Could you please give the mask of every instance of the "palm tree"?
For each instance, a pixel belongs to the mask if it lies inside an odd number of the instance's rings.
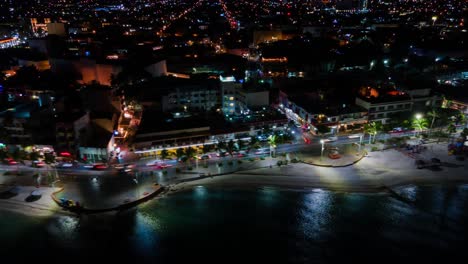
[[[415,118],[412,123],[412,127],[422,132],[422,130],[427,129],[428,125],[428,121],[424,118]]]
[[[227,149],[230,155],[232,156],[232,153],[235,147],[234,142],[232,139],[228,142],[227,147]]]
[[[372,123],[365,124],[364,129],[365,133],[369,134],[369,144],[371,144],[372,140],[372,136],[374,136],[374,141],[375,139],[375,137],[380,129],[380,126],[375,122],[370,122]]]
[[[202,150],[203,154],[207,154],[211,149],[209,145],[205,145],[205,143],[202,147]]]
[[[226,149],[226,143],[223,141],[219,141],[217,145],[218,151],[221,152],[225,149]]]
[[[183,155],[184,157],[185,152],[183,148],[178,148],[176,151],[176,155],[177,159],[180,159]]]
[[[258,144],[258,141],[256,137],[255,136],[251,136],[249,143],[249,148],[257,148]]]
[[[447,128],[447,132],[450,134],[455,133],[456,131],[456,127],[453,121],[451,122],[450,122]]]
[[[162,160],[165,160],[169,155],[168,151],[166,150],[168,149],[163,149],[162,148],[161,153],[160,155]]]
[[[437,111],[435,110],[437,109],[433,109],[427,113],[428,116],[432,118],[430,128],[432,130],[435,120],[435,119],[439,117],[439,115]]]
[[[275,149],[277,145],[277,139],[276,135],[270,135],[268,138],[268,142],[270,146],[270,157],[272,157],[273,153],[274,151],[275,153]]]
[[[186,148],[185,153],[188,159],[190,159],[194,157],[196,153],[195,149],[191,147],[187,147],[189,148]]]

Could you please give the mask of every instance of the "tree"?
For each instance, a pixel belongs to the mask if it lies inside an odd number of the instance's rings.
[[[372,140],[372,136],[374,136],[374,140],[375,142],[375,138],[378,133],[382,128],[382,124],[381,123],[371,122],[372,123],[365,124],[364,129],[365,133],[369,134],[369,144],[371,144]]]
[[[181,159],[180,158],[185,155],[185,152],[183,148],[178,148],[176,151],[176,155],[177,159]]]
[[[450,134],[455,133],[456,131],[456,127],[454,122],[450,122],[447,128],[447,132]]]
[[[275,151],[277,144],[277,139],[276,135],[270,135],[268,138],[268,142],[270,146],[270,156],[272,156]]]
[[[53,153],[46,153],[44,154],[45,162],[48,163],[54,163],[55,161],[55,155],[54,157]]]
[[[421,130],[427,129],[428,125],[428,121],[424,118],[417,118],[413,120],[412,125],[413,128],[419,130],[421,132],[423,131]]]
[[[435,121],[439,116],[438,111],[437,113],[436,109],[433,109],[426,114],[433,119],[431,121],[430,129],[432,129]]]
[[[218,141],[217,147],[219,152],[222,152],[222,150],[226,149],[226,144],[225,142],[221,140],[222,141]]]
[[[0,160],[2,160],[2,161],[6,158],[8,157],[8,153],[5,148],[0,148]]]
[[[235,147],[234,141],[231,139],[228,143],[227,145],[227,149],[230,155],[232,156],[232,153]]]
[[[169,154],[167,150],[168,149],[162,149],[161,152],[160,156],[161,154],[161,159],[164,160],[169,156]]]
[[[260,147],[259,144],[258,140],[255,136],[251,136],[249,143],[249,148],[253,148],[258,149]]]
[[[189,148],[186,148],[185,152],[186,156],[190,159],[194,157],[196,153],[195,149],[191,147],[187,147]]]
[[[325,134],[330,132],[330,128],[328,126],[320,124],[321,125],[318,125],[316,126],[317,130],[318,133],[321,134]]]
[[[35,151],[32,151],[29,155],[30,160],[34,161],[38,160],[39,156],[39,153]]]
[[[13,153],[13,159],[18,160],[24,160],[26,157],[26,152],[23,150],[16,149]]]
[[[463,139],[464,143],[467,139],[468,133],[468,128],[464,128],[462,132],[461,131],[460,135]]]
[[[202,147],[202,150],[203,154],[207,154],[211,149],[212,148],[208,145],[204,144]]]

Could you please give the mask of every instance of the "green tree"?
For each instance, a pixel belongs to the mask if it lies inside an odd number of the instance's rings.
[[[202,150],[203,154],[205,154],[209,153],[211,149],[210,145],[203,144],[205,145],[202,146]]]
[[[424,118],[417,118],[413,120],[412,125],[413,128],[419,130],[419,132],[423,132],[421,131],[428,128],[428,121]]]
[[[162,149],[161,152],[161,159],[164,160],[169,156],[169,151],[168,153],[167,149]]]
[[[450,122],[448,126],[447,127],[447,133],[451,134],[456,132],[456,127],[454,122]]]
[[[39,153],[35,151],[32,151],[29,155],[30,160],[35,161],[39,159]]]
[[[328,126],[320,124],[321,125],[318,125],[316,126],[317,130],[318,133],[321,134],[325,134],[330,132],[330,128]]]
[[[226,149],[226,144],[225,142],[221,140],[221,141],[218,142],[217,147],[218,151],[221,152]]]
[[[364,125],[364,132],[368,134],[369,134],[369,144],[373,143],[371,142],[376,140],[375,139],[375,138],[378,133],[378,132],[382,130],[382,124],[380,123],[372,122]],[[373,139],[371,138],[374,137]]]
[[[8,157],[8,153],[5,148],[0,148],[0,163],[6,158]]]
[[[235,145],[233,140],[232,139],[228,142],[227,147],[228,154],[229,153],[232,157],[233,150],[234,152]]]
[[[276,154],[275,151],[276,151],[277,143],[277,139],[276,135],[270,135],[268,138],[268,143],[270,147],[270,156],[272,156]]]
[[[185,155],[185,152],[183,148],[178,148],[176,151],[176,155],[177,159],[179,159]]]
[[[461,131],[460,135],[463,139],[463,141],[466,141],[467,140],[468,132],[468,128],[464,128],[462,132]]]
[[[44,156],[45,162],[48,163],[54,163],[55,161],[55,155],[54,157],[53,153],[45,153]]]
[[[249,144],[249,148],[254,148],[256,149],[260,147],[259,144],[257,137],[253,136],[251,136],[250,139]]]
[[[196,154],[196,152],[194,148],[190,147],[186,148],[185,152],[186,156],[190,159],[194,157]]]

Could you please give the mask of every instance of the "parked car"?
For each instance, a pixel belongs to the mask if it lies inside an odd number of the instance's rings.
[[[203,154],[205,155],[201,155],[199,158],[199,159],[204,160],[210,159],[210,156],[207,154]]]
[[[333,142],[338,140],[338,137],[334,136],[330,137],[326,140],[329,142]]]
[[[99,163],[101,164],[94,164],[93,167],[94,170],[104,170],[108,168],[108,165],[103,163]]]
[[[46,165],[45,162],[41,161],[33,161],[32,164],[32,166],[38,168],[42,168]]]
[[[4,161],[5,164],[10,165],[17,165],[18,163],[18,162],[11,158],[5,158]]]
[[[158,165],[157,166],[158,169],[163,169],[167,168],[172,167],[172,165],[163,163]]]
[[[64,168],[69,168],[73,167],[73,163],[69,162],[65,162],[61,164],[61,167]]]

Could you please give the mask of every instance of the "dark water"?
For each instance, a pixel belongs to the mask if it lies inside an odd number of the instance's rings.
[[[225,190],[200,187],[148,203],[137,209],[116,215],[85,216],[80,219],[66,216],[43,218],[34,218],[0,211],[0,259],[20,260],[28,258],[43,259],[53,262],[80,261],[91,261],[98,254],[110,263],[130,259],[132,263],[208,263],[243,263],[250,259],[263,263],[393,263],[398,262],[455,263],[446,259],[462,258],[459,263],[467,263],[468,251],[468,185],[453,186],[425,186],[399,188],[400,197],[383,194],[352,194],[336,193],[319,189],[307,192],[287,191],[269,187],[249,190]]]

